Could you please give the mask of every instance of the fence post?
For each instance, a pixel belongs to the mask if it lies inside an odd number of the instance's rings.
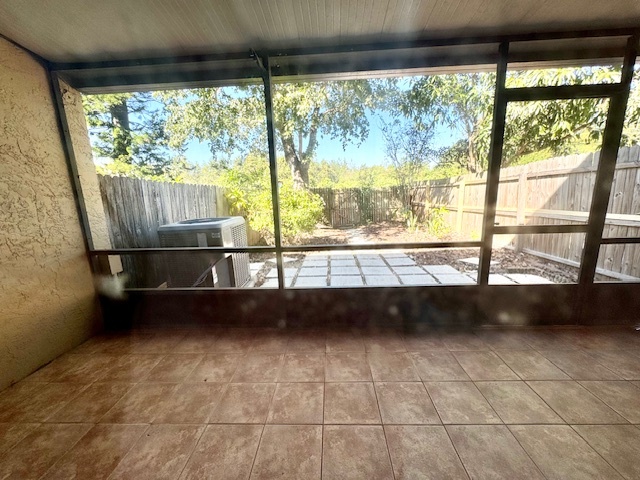
[[[524,225],[526,221],[525,212],[526,207],[527,185],[527,180],[528,168],[525,166],[519,175],[518,181],[517,198],[516,225]],[[524,239],[522,233],[516,236],[515,248],[518,253],[522,251],[524,243]]]
[[[462,232],[462,227],[464,208],[465,183],[464,177],[458,184],[457,204],[456,219],[456,232]]]

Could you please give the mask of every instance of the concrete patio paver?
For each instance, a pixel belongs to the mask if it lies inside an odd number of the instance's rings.
[[[449,265],[424,265],[422,266],[428,273],[435,274],[459,274],[460,272],[454,268]]]
[[[328,267],[305,267],[303,266],[298,273],[298,277],[317,277],[322,276],[326,277],[328,272]]]
[[[400,275],[400,279],[403,285],[433,285],[438,284],[434,277],[426,274],[422,274],[420,275]]]
[[[390,275],[365,275],[365,281],[367,285],[383,286],[387,286],[400,285],[400,283],[397,277],[389,274]]]
[[[392,266],[413,266],[417,265],[415,261],[409,257],[408,256],[400,257],[388,257],[385,255],[384,257],[387,263]]]
[[[392,269],[396,274],[401,275],[411,275],[424,274],[424,270],[419,267],[420,266],[414,265],[416,266],[392,266]]]
[[[327,280],[326,275],[323,277],[310,276],[308,277],[298,277],[295,282],[294,287],[327,287]]]
[[[466,272],[460,271],[450,265],[419,265],[405,253],[399,252],[364,253],[333,253],[329,255],[321,253],[310,252],[306,254],[300,267],[289,266],[285,268],[285,287],[291,287],[295,280],[295,287],[359,286],[430,285],[472,285],[476,283],[478,271]],[[507,274],[490,273],[489,284],[494,285],[527,284],[552,284],[553,282],[539,275],[519,273]],[[266,281],[260,286],[268,288],[277,288],[277,269],[267,261],[267,266],[271,267],[266,274]],[[266,263],[251,263],[251,271],[254,276]],[[349,277],[338,279],[332,282],[332,277]],[[316,278],[316,280],[303,280],[303,278]],[[299,259],[289,258],[298,261]]]
[[[382,267],[362,266],[364,267],[361,267],[363,275],[387,275],[392,273],[391,269],[388,267]]]
[[[354,258],[353,257],[350,259],[338,259],[336,260],[332,259],[331,262],[331,267],[356,267],[356,263]]]
[[[337,276],[332,275],[330,278],[330,286],[363,286],[364,284],[362,277],[359,275],[335,275]]]
[[[358,267],[354,266],[335,266],[335,268],[332,264],[331,271],[331,276],[338,275],[360,275],[360,271]]]
[[[434,273],[435,278],[443,285],[454,285],[473,284],[477,283],[474,280],[467,276],[459,273],[454,274],[444,273]]]

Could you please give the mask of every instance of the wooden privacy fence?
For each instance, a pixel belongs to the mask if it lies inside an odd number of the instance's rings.
[[[196,185],[156,182],[124,177],[99,176],[100,189],[111,240],[114,248],[130,248],[159,247],[158,226],[188,219],[230,215],[222,188],[210,185]],[[131,276],[131,286],[144,287],[154,287],[166,280],[161,257],[156,255],[123,256],[122,260],[125,271]]]
[[[479,239],[482,231],[487,172],[421,182],[405,193],[399,188],[381,189],[313,189],[325,200],[325,215],[333,227],[341,227],[398,219],[403,206],[409,205],[421,221],[426,220],[431,208],[443,208],[445,223],[463,238]],[[564,156],[524,165],[501,169],[496,216],[496,223],[500,225],[531,225],[582,224],[587,223],[600,152],[585,154]],[[604,232],[603,237],[640,237],[640,146],[620,148]],[[507,235],[496,237],[494,244],[498,246],[515,241],[518,248],[560,262],[577,266],[581,259],[585,233],[547,234]],[[620,278],[640,277],[640,246],[630,244],[603,246],[598,263],[599,272]]]
[[[588,220],[600,152],[586,154],[565,156],[525,165],[501,169],[495,222],[500,225],[530,225],[585,224]],[[423,219],[431,207],[442,207],[446,208],[445,221],[456,231],[469,238],[479,238],[482,230],[486,177],[486,173],[429,181],[415,187],[412,193],[414,211]],[[640,146],[620,148],[617,161],[603,237],[640,237]],[[498,247],[513,240],[517,247],[549,259],[576,266],[581,259],[585,233],[547,234],[506,235],[496,238]],[[599,272],[623,279],[640,276],[640,246],[628,245],[610,245],[602,248],[598,263]]]
[[[321,196],[325,205],[325,217],[332,227],[337,228],[350,227],[370,223],[394,220],[398,218],[402,208],[409,203],[409,196],[399,187],[393,187],[384,189],[357,188],[343,189],[319,188],[310,189],[315,193]]]

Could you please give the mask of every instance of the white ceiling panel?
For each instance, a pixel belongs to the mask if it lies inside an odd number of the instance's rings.
[[[371,39],[430,37],[496,33],[522,33],[574,29],[640,26],[640,0],[279,0],[0,0],[0,34],[52,61],[105,60],[237,51],[252,48],[256,49],[306,46],[318,44],[345,44]]]

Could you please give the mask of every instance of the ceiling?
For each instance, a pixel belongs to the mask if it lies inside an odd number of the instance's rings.
[[[292,48],[302,46],[348,44],[366,40],[403,39],[479,34],[508,34],[558,30],[640,26],[640,0],[284,0],[0,0],[0,34],[46,59],[56,62],[97,61],[222,52],[239,52],[249,48],[260,49]]]

